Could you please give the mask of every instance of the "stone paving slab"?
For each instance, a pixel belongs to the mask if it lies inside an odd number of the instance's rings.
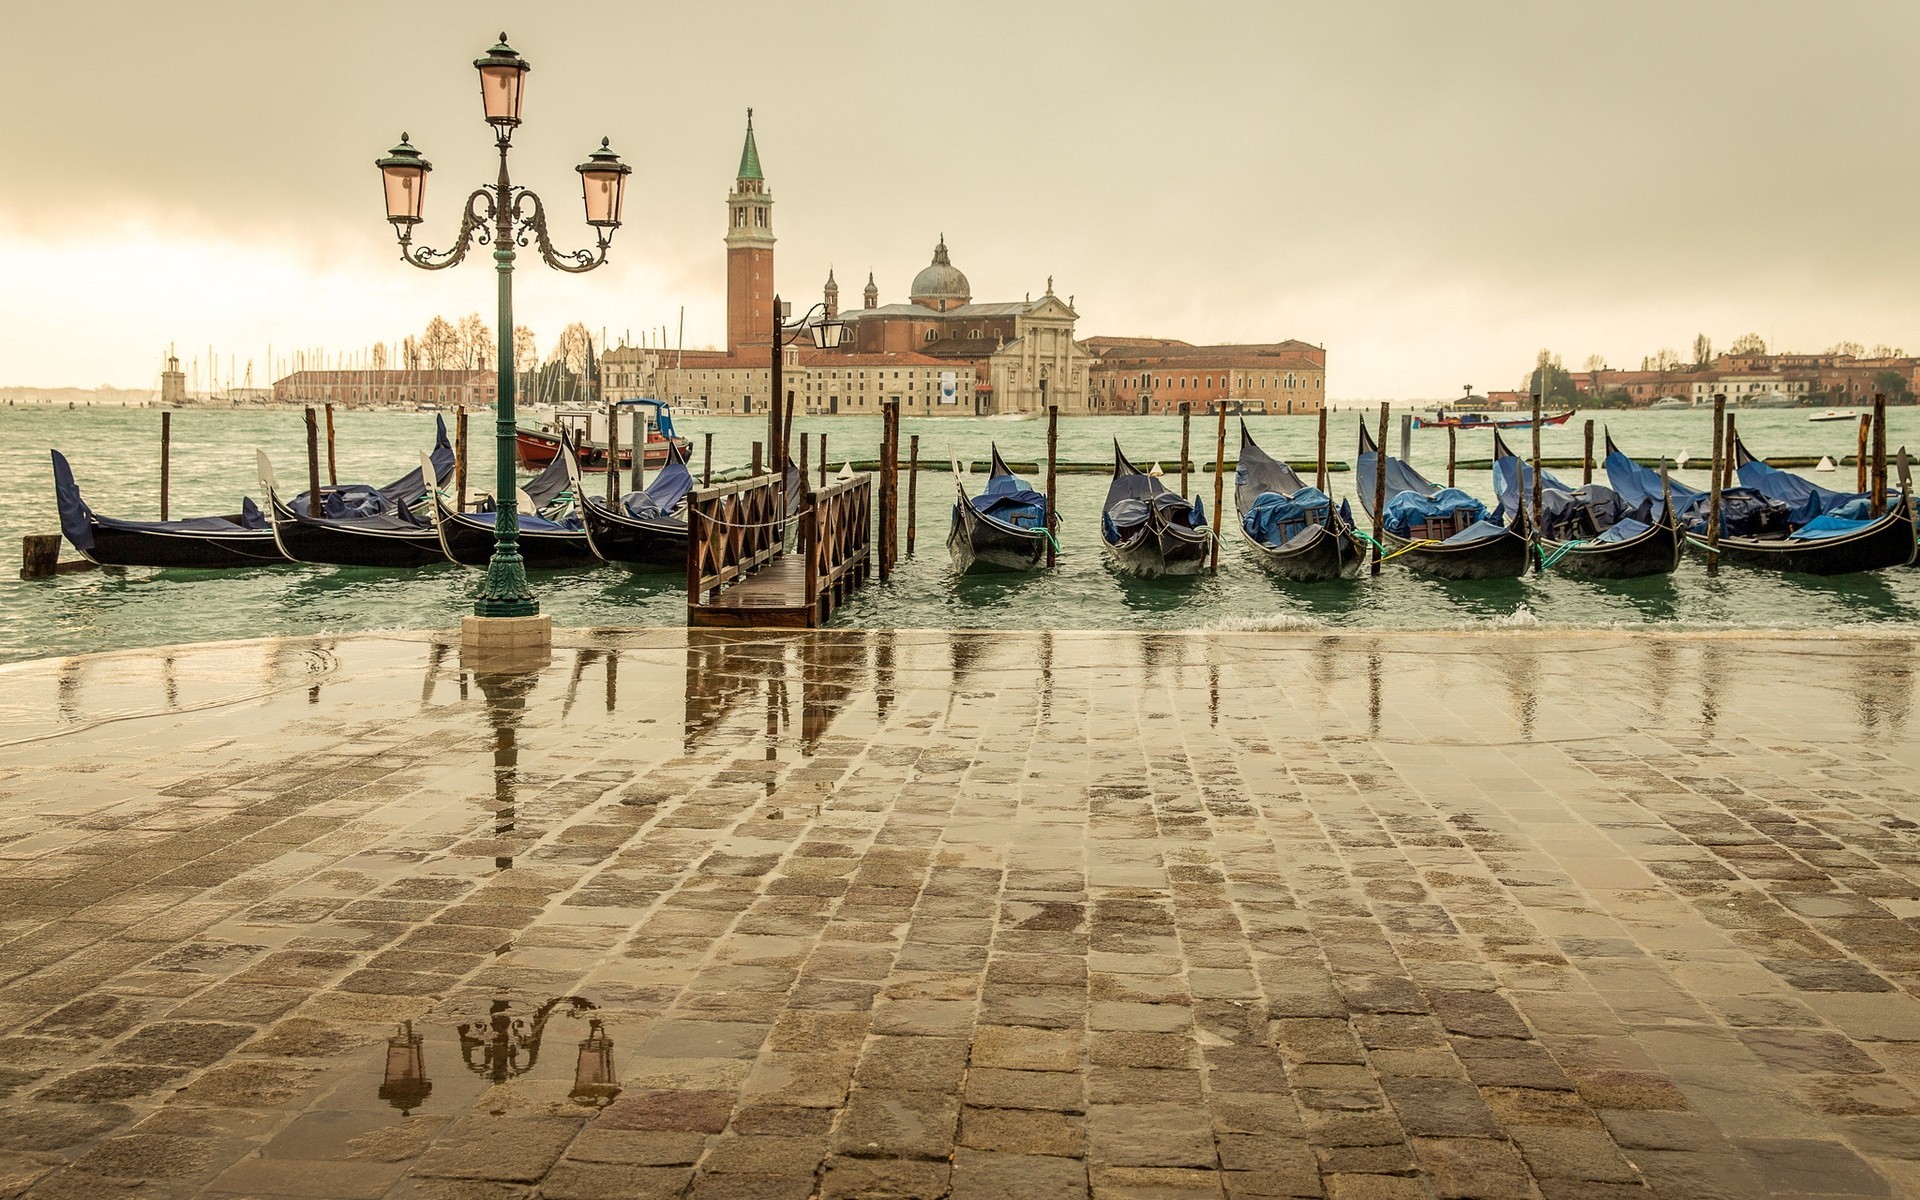
[[[1910,741],[1917,647],[1905,638],[1693,635],[857,632],[735,633],[563,631],[544,664],[466,663],[447,640],[402,635],[231,643],[22,664],[0,672],[0,1197],[1320,1197],[1654,1198],[1920,1195],[1920,762]]]

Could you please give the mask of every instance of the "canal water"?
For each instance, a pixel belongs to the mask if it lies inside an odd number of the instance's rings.
[[[943,543],[955,489],[948,461],[982,462],[995,441],[1010,462],[1039,462],[1045,455],[1045,421],[1001,418],[908,419],[902,433],[921,435],[916,552],[886,586],[870,585],[835,615],[835,625],[892,627],[1404,629],[1500,627],[1802,629],[1920,624],[1920,569],[1824,581],[1724,569],[1714,580],[1692,559],[1670,578],[1597,584],[1559,576],[1464,583],[1430,581],[1389,564],[1380,578],[1310,586],[1279,583],[1256,565],[1230,528],[1217,576],[1145,582],[1121,577],[1103,562],[1098,531],[1104,475],[1061,475],[1062,551],[1058,570],[1025,576],[955,578]],[[216,573],[169,571],[90,572],[36,582],[15,578],[20,536],[57,530],[47,449],[66,452],[89,502],[101,514],[140,519],[158,517],[158,410],[24,406],[0,408],[0,661],[100,650],[248,636],[452,626],[468,608],[479,573],[450,565],[409,572],[297,566]],[[240,495],[256,495],[254,449],[268,451],[282,480],[305,478],[304,422],[298,410],[187,411],[173,418],[172,516],[236,511]],[[684,620],[684,579],[678,573],[642,574],[606,567],[534,575],[543,608],[561,625],[658,625]],[[383,484],[407,471],[433,439],[433,414],[341,413],[337,416],[339,479]],[[1179,418],[1101,417],[1060,421],[1062,462],[1109,462],[1116,437],[1137,465],[1178,462]],[[1687,453],[1698,469],[1676,471],[1676,480],[1704,487],[1712,431],[1707,413],[1595,414],[1630,454]],[[1804,410],[1740,413],[1742,438],[1757,455],[1842,455],[1854,450],[1853,423],[1810,423]],[[678,425],[694,442],[697,470],[703,433],[713,432],[715,467],[744,465],[765,419],[684,417]],[[878,417],[800,417],[796,431],[827,437],[830,462],[877,457]],[[1278,457],[1312,459],[1317,425],[1312,417],[1249,418],[1256,439]],[[1414,431],[1411,461],[1431,478],[1444,479],[1446,433]],[[1334,413],[1329,458],[1351,464],[1360,412]],[[1584,414],[1544,433],[1547,457],[1578,457]],[[473,480],[482,487],[493,473],[489,419],[473,418]],[[1892,410],[1890,445],[1920,445],[1920,408]],[[1193,419],[1194,459],[1211,458],[1214,434],[1210,418]],[[1490,433],[1460,434],[1461,458],[1488,458]],[[1490,500],[1490,471],[1462,471],[1459,485]],[[1211,476],[1202,473],[1189,483],[1212,510]],[[1854,469],[1843,467],[1820,482],[1850,490]],[[1355,476],[1336,472],[1332,492],[1351,497]],[[1398,414],[1388,444],[1398,452]]]

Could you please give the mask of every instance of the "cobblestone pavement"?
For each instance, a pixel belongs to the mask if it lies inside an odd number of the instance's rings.
[[[1712,1197],[1920,1195],[1920,757],[1910,742],[1916,645],[1904,640],[1538,635],[695,633],[573,634],[537,672],[463,671],[457,649],[405,637],[243,643],[30,664],[0,672],[0,1195],[43,1197],[1296,1197]]]

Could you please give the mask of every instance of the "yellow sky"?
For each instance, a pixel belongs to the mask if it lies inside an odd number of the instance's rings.
[[[457,222],[459,197],[489,175],[471,62],[503,24],[534,67],[515,157],[518,179],[546,195],[560,242],[584,243],[574,165],[604,134],[636,169],[611,266],[579,278],[528,265],[519,273],[518,314],[546,343],[571,319],[620,333],[674,325],[684,305],[689,347],[722,337],[724,196],[738,158],[743,110],[752,105],[774,207],[781,289],[810,303],[831,264],[852,303],[871,268],[886,300],[899,299],[942,231],[979,300],[1019,298],[1053,278],[1082,312],[1079,333],[1325,342],[1334,398],[1454,396],[1461,385],[1512,386],[1542,345],[1574,364],[1597,352],[1620,366],[1705,330],[1721,345],[1750,330],[1804,350],[1845,338],[1920,348],[1914,221],[1916,118],[1907,87],[1920,34],[1920,7],[1909,3],[1305,4],[737,4],[173,3],[35,5],[10,20],[16,118],[0,124],[0,384],[151,386],[166,346],[257,364],[301,346],[341,353],[417,330],[435,313],[493,312],[486,259],[441,274],[410,270],[397,261],[371,162],[405,129],[435,163],[423,240],[443,245]]]

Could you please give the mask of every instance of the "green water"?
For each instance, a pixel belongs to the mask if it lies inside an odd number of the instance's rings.
[[[1094,474],[1061,476],[1062,554],[1058,570],[1026,576],[954,578],[943,543],[954,490],[947,459],[984,460],[993,440],[1011,461],[1044,459],[1044,421],[945,418],[904,421],[904,433],[921,435],[916,554],[886,586],[870,585],[834,617],[844,626],[1093,628],[1239,626],[1364,628],[1533,627],[1823,628],[1920,620],[1920,569],[1826,581],[1726,570],[1713,580],[1691,559],[1671,578],[1596,584],[1559,576],[1470,583],[1428,581],[1390,564],[1381,578],[1340,584],[1290,585],[1273,580],[1229,537],[1217,576],[1147,582],[1125,579],[1105,567],[1097,519],[1107,480]],[[410,572],[295,566],[228,572],[95,572],[29,582],[15,579],[20,535],[57,530],[47,448],[63,449],[96,512],[135,519],[157,518],[158,414],[154,409],[0,408],[0,528],[7,556],[0,583],[0,661],[88,651],[246,636],[453,625],[467,609],[479,573],[450,565]],[[304,424],[297,410],[245,412],[185,411],[174,416],[172,516],[235,511],[241,494],[255,494],[254,447],[273,455],[281,479],[305,479]],[[604,567],[534,576],[543,606],[562,625],[672,625],[684,619],[684,580],[674,572],[646,575]],[[342,412],[337,419],[340,480],[384,483],[408,470],[432,440],[432,415]],[[1177,461],[1178,418],[1104,417],[1061,421],[1062,461],[1107,461],[1116,436],[1137,464]],[[1756,453],[1842,456],[1853,450],[1852,423],[1808,423],[1805,411],[1741,413],[1742,438]],[[1641,456],[1687,451],[1702,463],[1710,454],[1710,419],[1698,413],[1638,413],[1604,416],[1622,447]],[[800,418],[797,431],[827,437],[829,461],[876,457],[879,429],[876,416]],[[699,459],[703,433],[713,431],[716,466],[743,464],[766,425],[756,418],[683,418]],[[1255,437],[1277,456],[1312,458],[1316,426],[1312,417],[1250,418]],[[1412,462],[1430,477],[1443,478],[1447,435],[1437,430],[1413,433]],[[1544,434],[1545,455],[1578,457],[1583,433],[1579,419]],[[1335,413],[1330,456],[1351,462],[1359,414]],[[1893,410],[1890,444],[1920,444],[1920,409]],[[491,479],[491,444],[475,436],[473,479]],[[1461,434],[1461,457],[1486,458],[1490,434]],[[1211,457],[1213,426],[1194,419],[1194,458]],[[1490,499],[1488,471],[1463,472],[1460,485]],[[1351,495],[1353,475],[1332,476],[1335,496]],[[1851,467],[1820,480],[1851,490]],[[1704,487],[1705,470],[1676,472],[1678,481]],[[1212,504],[1210,475],[1189,484]]]

